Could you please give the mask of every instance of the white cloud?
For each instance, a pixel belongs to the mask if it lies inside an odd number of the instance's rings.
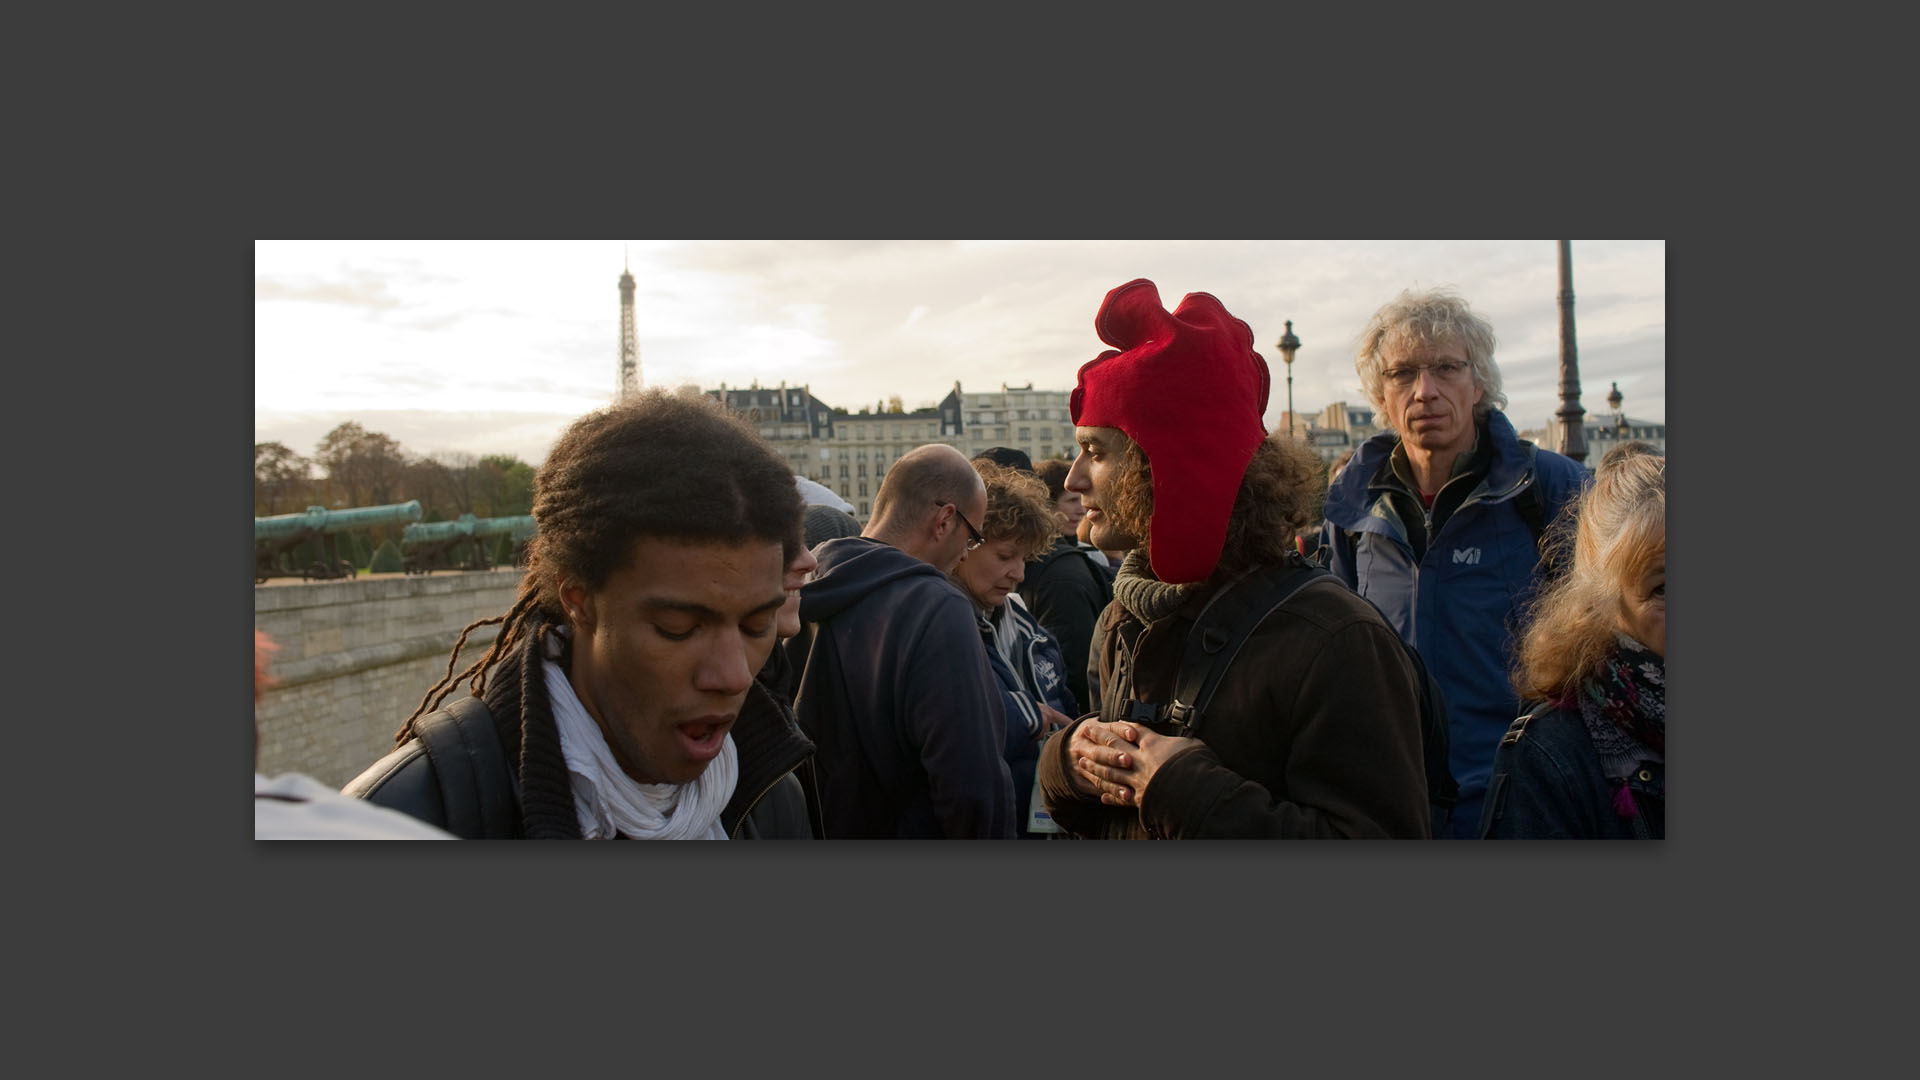
[[[1452,284],[1494,322],[1515,424],[1533,427],[1557,406],[1559,327],[1556,241],[1209,241],[261,242],[256,245],[256,432],[293,413],[323,413],[362,420],[376,412],[415,416],[421,439],[471,436],[447,447],[489,453],[488,438],[538,443],[540,456],[551,439],[538,425],[502,420],[495,436],[488,414],[573,417],[607,402],[615,386],[622,247],[630,248],[643,379],[649,385],[808,384],[823,401],[855,407],[898,394],[910,404],[933,401],[958,382],[1072,387],[1078,368],[1104,348],[1091,324],[1105,292],[1137,276],[1153,279],[1170,308],[1188,291],[1210,291],[1247,323],[1274,373],[1268,424],[1286,408],[1286,370],[1274,346],[1288,318],[1303,343],[1293,370],[1295,405],[1303,414],[1338,400],[1362,402],[1349,351],[1353,336],[1375,308],[1405,287]],[[1600,412],[1609,383],[1618,381],[1633,416],[1664,421],[1665,245],[1660,241],[1574,241],[1573,266],[1584,405]],[[441,425],[423,418],[450,410],[461,419]],[[387,431],[415,453],[433,448]]]

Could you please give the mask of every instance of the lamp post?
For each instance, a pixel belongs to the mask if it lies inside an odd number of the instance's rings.
[[[1618,389],[1617,382],[1613,382],[1606,400],[1615,415],[1616,433],[1621,438],[1625,438],[1630,429],[1622,410],[1623,396]]]
[[[1560,240],[1559,245],[1559,292],[1561,344],[1560,393],[1562,404],[1555,415],[1562,422],[1559,453],[1575,461],[1584,463],[1587,453],[1584,432],[1584,410],[1579,401],[1581,392],[1578,374],[1570,245],[1570,240]]]
[[[1286,323],[1286,331],[1277,346],[1282,354],[1287,370],[1289,433],[1290,439],[1296,438],[1291,370],[1296,350],[1301,347],[1301,341],[1292,333],[1292,323],[1289,319]]]

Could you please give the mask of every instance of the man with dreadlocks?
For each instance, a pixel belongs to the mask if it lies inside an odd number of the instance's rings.
[[[789,470],[752,429],[713,402],[651,391],[575,421],[536,473],[533,512],[537,528],[520,594],[509,613],[467,626],[449,659],[448,671],[396,734],[397,748],[344,789],[467,837],[709,839],[819,835],[810,781],[800,781],[814,750],[782,701],[757,680],[776,642],[789,565],[800,555],[802,500]],[[460,649],[475,627],[500,623],[500,635],[483,658],[455,676]],[[474,696],[442,706],[464,679]]]

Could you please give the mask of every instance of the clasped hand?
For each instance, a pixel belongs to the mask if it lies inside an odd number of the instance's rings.
[[[1138,807],[1158,767],[1194,739],[1161,735],[1132,722],[1124,721],[1111,724],[1089,719],[1075,730],[1068,747],[1074,784],[1084,794],[1097,796],[1104,805]]]

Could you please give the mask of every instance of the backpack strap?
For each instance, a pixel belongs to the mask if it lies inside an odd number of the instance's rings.
[[[1319,566],[1294,564],[1285,567],[1265,569],[1227,583],[1202,609],[1188,635],[1172,702],[1164,708],[1165,719],[1173,726],[1170,734],[1192,737],[1224,675],[1242,647],[1260,625],[1300,589],[1331,574]]]
[[[1172,703],[1161,708],[1139,701],[1129,703],[1127,719],[1156,726],[1163,734],[1193,736],[1229,666],[1255,630],[1302,589],[1323,578],[1338,580],[1324,567],[1309,564],[1266,568],[1230,582],[1205,605],[1189,633]],[[1394,634],[1393,638],[1413,670],[1422,738],[1423,764],[1429,793],[1432,836],[1448,835],[1459,789],[1448,768],[1450,742],[1445,697],[1418,652]]]
[[[1530,477],[1528,484],[1514,500],[1515,507],[1531,532],[1537,548],[1546,530],[1546,501],[1537,475],[1533,472],[1537,455],[1537,446],[1529,441],[1521,440],[1526,459],[1526,470]]]
[[[434,768],[446,816],[446,830],[468,839],[517,837],[520,833],[518,781],[502,750],[498,734],[485,703],[471,695],[416,720],[414,731]]]

